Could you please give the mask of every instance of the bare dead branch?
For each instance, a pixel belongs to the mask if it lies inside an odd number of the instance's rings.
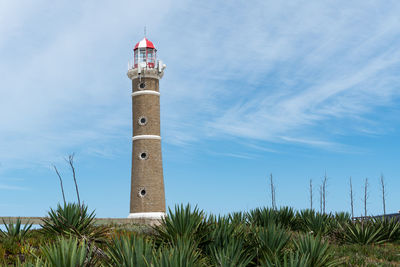
[[[309,184],[310,201],[310,209],[313,210],[313,190],[312,179],[310,179]]]
[[[326,211],[326,196],[327,180],[327,176],[326,171],[324,176],[322,190],[323,206],[323,212],[325,215]]]
[[[324,212],[323,211],[323,192],[322,194],[323,188],[322,190],[323,185],[321,184],[319,189],[320,197],[320,213]]]
[[[78,187],[76,179],[76,175],[73,161],[74,159],[74,153],[70,155],[69,155],[67,160],[66,158],[66,160],[69,164],[72,172],[75,185],[77,196],[78,202],[79,207],[80,205],[80,199]]]
[[[275,191],[275,187],[273,181],[273,176],[271,172],[270,176],[270,180],[271,196],[271,200],[272,208],[275,209],[276,209]]]
[[[53,167],[56,173],[59,178],[61,187],[62,195],[63,197],[64,205],[66,205],[66,203],[64,191],[63,185],[62,178],[55,165],[53,165]]]
[[[382,196],[383,212],[385,216],[386,214],[386,195],[385,186],[384,177],[382,173],[380,177],[380,179],[382,192]]]
[[[368,178],[365,179],[364,192],[364,216],[367,217],[367,201],[369,196],[368,189]]]
[[[351,215],[353,219],[354,216],[354,202],[353,189],[352,184],[352,180],[351,176],[349,180],[350,192],[350,197],[351,211]]]

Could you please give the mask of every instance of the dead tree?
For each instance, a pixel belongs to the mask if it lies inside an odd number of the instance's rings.
[[[381,184],[382,196],[383,212],[385,216],[386,214],[386,204],[385,200],[386,196],[385,185],[384,178],[383,174],[381,174],[380,179]]]
[[[270,180],[271,196],[271,200],[272,208],[275,209],[276,209],[275,191],[275,187],[273,181],[273,176],[271,172],[270,176]]]
[[[69,158],[65,160],[69,163],[69,164],[72,172],[75,185],[77,196],[78,202],[79,207],[80,205],[80,199],[78,187],[76,179],[76,175],[75,170],[73,163],[74,158],[74,154],[72,154],[67,157]]]
[[[354,217],[354,202],[353,189],[352,184],[352,180],[351,176],[349,180],[350,192],[350,197],[351,211],[351,215],[353,219]]]
[[[325,215],[326,211],[326,194],[327,182],[327,178],[326,171],[325,173],[322,185],[322,190],[323,206],[323,212]]]
[[[310,199],[310,209],[313,210],[313,192],[312,179],[310,179],[309,183]]]
[[[323,192],[322,194],[323,188],[322,190],[323,186],[321,183],[319,190],[320,196],[320,213],[324,212],[323,211]]]
[[[63,185],[62,178],[57,169],[55,165],[53,165],[53,167],[56,173],[59,178],[61,187],[62,196],[63,196],[64,205],[65,207],[66,203],[64,191]]]
[[[368,189],[368,178],[365,179],[364,192],[364,216],[367,217],[367,201],[369,196]]]

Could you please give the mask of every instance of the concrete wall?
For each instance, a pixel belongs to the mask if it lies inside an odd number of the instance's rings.
[[[156,225],[160,224],[160,220],[150,219],[138,219],[118,218],[96,218],[95,220],[95,224],[98,225],[119,224],[137,224],[152,225]],[[3,219],[6,224],[13,223],[15,224],[18,218],[20,219],[22,224],[26,224],[31,223],[35,225],[39,225],[42,224],[42,221],[44,217],[0,217],[0,225],[4,224],[3,223]]]

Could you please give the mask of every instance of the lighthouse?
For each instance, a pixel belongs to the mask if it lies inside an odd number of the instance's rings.
[[[165,66],[160,60],[157,60],[157,51],[152,42],[145,37],[134,46],[134,58],[133,62],[128,64],[128,70],[127,75],[132,81],[132,118],[133,120],[132,151],[131,188],[130,201],[130,213],[128,218],[149,219],[161,219],[165,214],[165,197],[162,161],[160,127],[160,98],[159,81],[163,77]]]

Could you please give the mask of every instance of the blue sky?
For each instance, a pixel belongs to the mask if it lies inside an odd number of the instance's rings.
[[[400,3],[396,1],[184,1],[39,1],[0,1],[0,216],[41,216],[62,200],[57,177],[50,166],[57,165],[63,176],[68,200],[75,200],[73,181],[63,157],[75,151],[78,182],[82,198],[101,217],[127,217],[129,210],[131,143],[131,111],[130,82],[126,74],[133,47],[143,36],[143,26],[147,26],[147,35],[159,50],[158,56],[168,65],[161,83],[161,114],[164,168],[167,204],[186,203],[196,204],[207,212],[222,213],[249,209],[271,204],[267,175],[274,173],[277,206],[287,205],[299,209],[309,207],[308,183],[311,178],[314,184],[314,207],[318,206],[318,187],[325,172],[328,177],[327,211],[349,211],[348,178],[353,178],[356,216],[362,213],[362,194],[364,179],[369,178],[368,210],[372,214],[382,213],[379,175],[384,174],[387,187],[387,212],[398,212],[396,188],[400,187],[398,159],[400,144],[400,49]]]

